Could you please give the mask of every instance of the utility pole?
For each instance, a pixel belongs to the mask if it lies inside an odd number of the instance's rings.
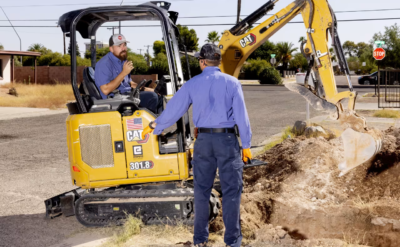
[[[112,30],[112,34],[114,35],[114,30],[119,28],[117,27],[110,27],[112,28],[107,28],[107,30]]]
[[[63,37],[64,51],[64,56],[66,53],[66,33],[63,33]]]
[[[150,66],[150,59],[149,48],[153,46],[152,45],[148,45],[143,47],[147,47],[147,65]]]
[[[20,51],[22,51],[22,42],[20,37],[16,30],[9,19],[2,7],[0,5],[0,7],[8,20],[10,24],[13,28],[18,37],[20,41]],[[20,61],[22,65],[22,56],[20,56]]]
[[[240,21],[241,6],[241,0],[238,0],[237,16],[237,23],[241,22]]]
[[[123,34],[121,32],[121,21],[119,21],[119,34]],[[122,0],[120,6],[122,6],[124,0]]]
[[[140,51],[140,55],[141,55],[141,51],[145,49],[137,49]]]

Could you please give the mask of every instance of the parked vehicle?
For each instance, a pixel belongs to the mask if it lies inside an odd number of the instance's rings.
[[[377,84],[378,80],[378,72],[375,72],[370,75],[362,76],[358,78],[358,83],[361,85],[373,85]]]

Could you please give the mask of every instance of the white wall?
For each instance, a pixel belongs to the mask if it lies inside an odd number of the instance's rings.
[[[9,55],[0,55],[0,59],[2,60],[2,68],[0,68],[2,71],[2,79],[0,79],[0,84],[4,84],[12,82],[11,81],[11,70],[10,72],[11,66],[11,60]]]

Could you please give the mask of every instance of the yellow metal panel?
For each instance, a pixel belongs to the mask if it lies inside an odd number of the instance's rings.
[[[179,168],[180,174],[180,179],[187,179],[189,176],[189,171],[188,166],[189,168],[188,161],[188,157],[187,153],[179,153],[178,156]]]
[[[68,132],[70,155],[72,158],[71,169],[73,165],[78,166],[82,173],[88,173],[90,181],[127,178],[126,169],[126,162],[124,153],[115,153],[114,146],[115,141],[124,141],[121,119],[121,116],[119,112],[104,112],[102,113],[90,113],[74,115],[69,116],[67,120],[67,126],[70,125]],[[82,126],[106,125],[108,123],[111,127],[111,138],[114,155],[114,167],[98,168],[93,168],[83,162],[81,154],[81,146],[79,134],[79,127]],[[77,174],[79,173],[71,171],[72,175],[76,179],[77,185],[83,183],[87,185],[88,181],[79,181],[83,178]]]
[[[143,130],[149,123],[155,119],[153,115],[143,109],[135,112],[133,116],[123,117],[123,122],[125,145],[126,158],[128,170],[128,178],[138,178],[162,176],[175,175],[179,175],[178,154],[170,154],[160,155],[157,135],[150,134],[147,140],[141,140],[141,135]],[[127,121],[134,121],[138,120],[138,125],[128,129]]]

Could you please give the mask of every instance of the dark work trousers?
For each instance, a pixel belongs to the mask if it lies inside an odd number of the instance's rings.
[[[242,177],[244,164],[241,157],[238,141],[234,133],[200,133],[197,140],[195,141],[193,162],[194,178],[194,194],[195,208],[194,231],[194,244],[204,243],[208,241],[209,233],[209,202],[217,168],[219,169],[219,176],[223,194],[222,203],[223,219],[225,227],[225,232],[224,241],[227,245],[237,247],[241,246],[242,237],[240,223],[240,206],[243,183]]]
[[[161,114],[163,109],[163,98],[157,94],[153,92],[141,91],[140,94],[140,101],[139,107],[143,107],[148,109],[153,112],[157,114]]]

